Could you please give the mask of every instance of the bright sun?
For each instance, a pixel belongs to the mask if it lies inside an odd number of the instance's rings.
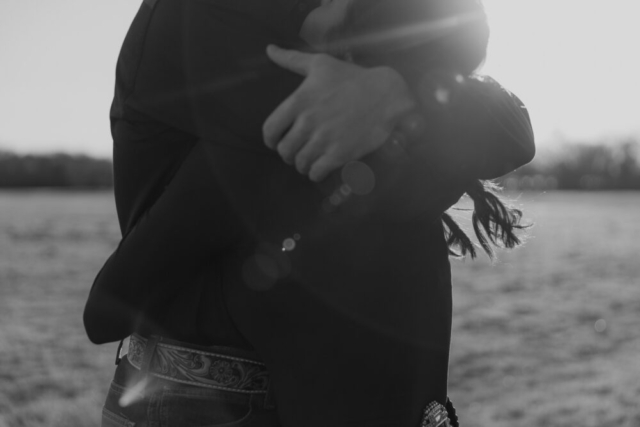
[[[595,139],[611,133],[629,134],[634,130],[639,131],[637,100],[640,96],[640,84],[637,83],[640,67],[637,43],[640,39],[640,27],[637,22],[640,0],[484,0],[492,31],[488,59],[483,72],[493,76],[522,98],[529,107],[538,136],[544,141],[558,131],[570,139]]]

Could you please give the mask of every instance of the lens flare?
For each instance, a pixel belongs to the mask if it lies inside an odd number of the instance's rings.
[[[129,406],[137,401],[142,399],[148,387],[149,381],[149,377],[144,377],[143,379],[137,382],[126,388],[124,392],[118,402],[118,403],[122,408]]]
[[[284,252],[293,251],[296,247],[297,243],[296,242],[293,238],[288,238],[283,241],[282,251]]]
[[[350,46],[352,50],[362,48],[373,47],[384,50],[381,46],[385,46],[389,49],[401,49],[408,48],[431,42],[447,35],[461,26],[467,25],[471,22],[484,19],[484,15],[480,13],[467,13],[424,22],[424,21],[371,33],[361,36],[350,37],[345,40],[341,40],[340,43]],[[331,48],[337,49],[338,45]]]
[[[434,97],[437,102],[444,105],[449,104],[451,99],[451,94],[449,90],[443,87],[438,87],[434,93]]]
[[[362,162],[356,161],[350,162],[342,168],[341,175],[342,180],[350,189],[355,194],[361,196],[366,195],[372,192],[375,186],[375,174],[369,166]]]

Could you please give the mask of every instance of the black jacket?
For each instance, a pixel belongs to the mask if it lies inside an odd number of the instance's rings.
[[[510,93],[477,83],[464,108],[476,113],[461,125],[454,114],[437,124],[433,144],[421,144],[399,162],[373,155],[366,160],[376,174],[376,189],[369,197],[352,197],[335,210],[327,200],[341,184],[336,174],[320,186],[309,182],[263,145],[260,129],[265,118],[300,82],[300,78],[269,63],[263,51],[269,42],[298,47],[297,32],[306,10],[299,1],[231,0],[162,0],[144,3],[131,26],[119,59],[114,102],[111,113],[114,142],[115,194],[123,240],[96,278],[84,313],[87,332],[94,343],[119,340],[134,332],[159,333],[187,342],[236,346],[256,350],[268,366],[274,381],[280,416],[284,426],[347,425],[416,425],[425,402],[445,400],[451,319],[451,285],[448,252],[438,215],[458,200],[469,179],[495,177],[529,161],[533,154],[533,141],[526,112]]]

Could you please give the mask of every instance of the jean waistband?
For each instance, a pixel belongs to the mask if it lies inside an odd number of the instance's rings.
[[[250,357],[249,353],[242,350],[223,347],[204,347],[181,342],[154,335],[146,338],[134,333],[130,338],[127,358],[134,367],[153,376],[176,382],[204,387],[244,393],[267,393],[269,386],[269,374],[264,364]]]

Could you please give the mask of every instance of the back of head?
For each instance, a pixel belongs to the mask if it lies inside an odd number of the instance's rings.
[[[355,62],[365,65],[388,65],[400,70],[408,77],[413,71],[422,72],[431,69],[447,69],[465,75],[471,74],[484,61],[489,37],[489,28],[484,10],[479,0],[354,0],[343,34]]]

